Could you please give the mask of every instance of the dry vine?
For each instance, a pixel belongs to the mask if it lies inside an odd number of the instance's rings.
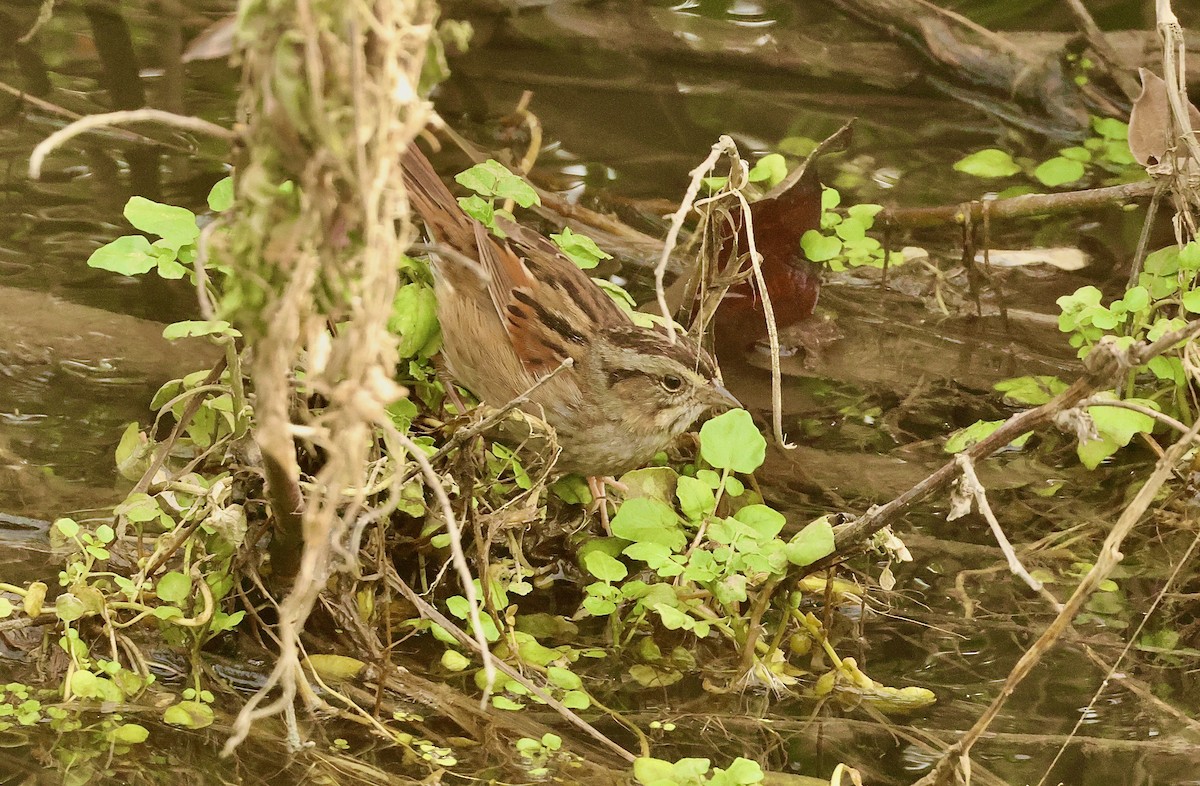
[[[364,3],[335,8],[296,0],[265,9],[252,3],[243,8],[238,36],[244,68],[240,112],[246,119],[244,160],[238,162],[236,221],[231,224],[228,245],[211,252],[232,262],[238,277],[224,304],[253,346],[252,377],[256,394],[257,437],[268,479],[268,494],[284,540],[300,558],[293,565],[275,564],[292,586],[279,608],[280,656],[266,683],[241,711],[225,749],[232,752],[259,718],[284,711],[295,743],[293,703],[305,679],[301,669],[299,633],[332,572],[352,568],[344,542],[366,503],[364,468],[376,425],[388,420],[383,408],[405,392],[392,381],[397,339],[386,330],[397,284],[396,261],[413,238],[400,170],[401,153],[428,120],[428,107],[416,88],[435,11],[427,0]],[[322,449],[324,461],[299,508],[300,471],[296,446],[299,438]],[[293,421],[292,409],[298,393],[322,396],[329,404],[301,426]],[[295,369],[304,371],[304,389],[296,386]]]

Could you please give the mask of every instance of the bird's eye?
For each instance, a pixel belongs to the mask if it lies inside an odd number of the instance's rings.
[[[677,392],[683,387],[683,381],[680,377],[673,375],[665,375],[661,381],[662,387],[668,392],[673,393]]]

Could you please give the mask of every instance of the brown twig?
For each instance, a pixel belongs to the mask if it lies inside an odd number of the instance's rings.
[[[984,459],[1024,433],[1049,424],[1060,414],[1074,408],[1093,393],[1110,383],[1129,368],[1139,366],[1179,343],[1200,335],[1200,320],[1195,320],[1151,343],[1135,344],[1123,353],[1112,343],[1105,340],[1093,350],[1086,374],[1049,402],[1011,417],[994,432],[965,451],[967,458],[974,462]],[[836,534],[834,553],[807,567],[803,573],[807,575],[823,570],[844,559],[850,552],[858,550],[874,534],[890,524],[904,511],[949,486],[959,472],[959,461],[953,458],[908,490],[884,505],[875,507]]]
[[[962,472],[959,484],[959,488],[964,497],[973,498],[975,506],[987,522],[1007,562],[1010,572],[1022,579],[1033,591],[1041,595],[1057,611],[1061,611],[1062,606],[1045,588],[1042,582],[1033,577],[1021,562],[989,504],[983,484],[979,481],[972,462],[963,452],[955,456]],[[970,502],[968,501],[964,512],[969,512]],[[947,521],[957,517],[952,514],[947,516]]]
[[[950,746],[943,757],[928,775],[917,782],[916,786],[930,786],[953,783],[957,773],[970,772],[969,752],[974,743],[982,736],[1017,687],[1068,627],[1091,594],[1122,559],[1121,544],[1152,503],[1159,489],[1175,470],[1175,466],[1185,452],[1191,449],[1192,438],[1200,431],[1199,419],[1187,436],[1174,444],[1158,462],[1154,472],[1125,509],[1103,544],[1092,568],[1083,578],[1054,620],[1014,666],[996,698],[962,738]]]
[[[990,200],[987,204],[988,220],[1002,219],[1078,211],[1151,196],[1157,187],[1150,179],[1121,185],[1048,194],[1029,194],[1003,199]],[[970,221],[981,221],[984,217],[984,200],[976,200],[956,205],[921,208],[886,208],[878,215],[881,222],[904,228],[922,228],[953,224],[963,225]]]

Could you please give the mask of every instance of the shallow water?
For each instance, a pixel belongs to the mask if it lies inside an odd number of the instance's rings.
[[[554,3],[509,14],[456,5],[478,30],[471,52],[452,60],[454,76],[437,94],[438,109],[452,124],[489,145],[502,133],[498,121],[528,88],[546,135],[542,172],[571,196],[619,206],[645,230],[662,234],[658,219],[719,133],[732,134],[746,155],[771,151],[785,137],[824,138],[852,115],[860,118],[853,150],[822,165],[850,201],[916,206],[952,203],[979,195],[981,182],[950,170],[951,163],[981,146],[1023,144],[1029,156],[1048,148],[1033,136],[1014,139],[993,117],[939,94],[919,78],[883,88],[847,75],[834,61],[848,41],[874,41],[826,9],[742,0],[617,8],[620,15],[647,14],[703,51],[751,45],[765,35],[805,35],[829,42],[829,74],[781,75],[764,66],[723,68],[710,57],[657,56],[603,38],[594,6]],[[25,581],[54,571],[35,521],[113,503],[125,489],[112,470],[112,451],[126,422],[148,422],[147,402],[159,383],[204,365],[205,350],[162,342],[161,324],[195,313],[187,285],[128,280],[84,266],[90,250],[125,231],[120,206],[135,192],[200,211],[209,186],[225,174],[219,153],[179,138],[178,149],[150,153],[107,135],[55,152],[42,183],[25,179],[24,162],[32,145],[65,122],[54,110],[25,107],[0,93],[0,145],[9,160],[0,184],[0,510],[5,581]],[[1054,299],[1086,283],[1117,289],[1142,217],[1113,208],[1067,219],[1033,220],[991,228],[994,247],[1080,246],[1092,263],[1076,273],[1041,267],[1003,272],[1004,319],[990,296],[983,317],[967,306],[938,311],[928,275],[898,271],[888,292],[868,280],[836,278],[822,294],[822,313],[840,337],[784,360],[785,427],[797,450],[774,450],[761,475],[767,497],[798,519],[830,511],[858,512],[898,494],[944,461],[940,438],[953,429],[1008,413],[990,387],[1010,375],[1078,373],[1073,352],[1053,326]],[[889,685],[922,685],[937,691],[939,704],[909,721],[936,750],[971,724],[1050,614],[1002,570],[999,553],[977,517],[946,524],[944,500],[922,508],[897,527],[916,560],[898,569],[898,592],[868,616],[856,655],[873,677]],[[236,76],[220,63],[177,64],[171,42],[190,38],[225,6],[206,1],[177,14],[127,10],[125,18],[90,19],[74,6],[60,6],[26,53],[42,65],[0,63],[0,80],[32,91],[43,77],[51,88],[42,98],[79,114],[103,111],[128,98],[133,78],[152,106],[174,107],[231,125]],[[806,727],[812,704],[747,697],[725,701],[650,693],[628,708],[650,720],[659,713],[673,717],[681,731],[657,738],[657,755],[758,755],[762,716],[772,718],[771,761],[778,768],[825,777],[840,759],[862,766],[872,783],[911,782],[933,761],[921,738],[896,737],[855,711]],[[1007,782],[1035,782],[1104,674],[1082,651],[1085,642],[1109,661],[1116,657],[1127,621],[1119,611],[1097,615],[1027,680],[975,754],[976,763]],[[1067,437],[1047,434],[1037,451],[1006,453],[978,468],[1011,539],[1025,543],[1078,523],[1109,519],[1145,466],[1114,465],[1090,474],[1078,470]],[[1200,783],[1200,756],[1167,716],[1111,685],[1079,733],[1124,743],[1075,742],[1046,782],[1111,785]],[[210,758],[214,746],[193,742],[178,750],[154,736],[152,753],[195,772],[190,783],[223,783],[238,767]],[[1066,29],[1070,22],[1049,3],[1023,3],[1018,16],[999,15],[997,3],[974,2],[960,9],[998,27]],[[730,387],[748,407],[762,414],[770,403],[765,357],[755,355],[725,367]],[[1144,659],[1137,675],[1194,716],[1198,697],[1186,668]],[[916,232],[901,242],[928,248],[946,270],[959,253],[955,231]],[[1153,575],[1181,534],[1167,531],[1132,558],[1132,568]],[[1142,25],[1138,3],[1108,2],[1093,10],[1105,24]],[[1065,481],[1070,501],[1015,493],[1049,480]],[[138,60],[122,74],[110,59],[126,28]],[[1065,546],[1041,558],[1049,568],[1088,556],[1088,548]],[[17,30],[34,23],[36,2],[6,10]],[[270,782],[274,771],[252,756],[240,778]],[[963,283],[950,282],[947,293],[962,299]],[[4,671],[20,677],[20,661],[9,660]],[[972,619],[964,619],[964,598],[974,603]],[[805,326],[788,334],[802,345]],[[1152,592],[1150,580],[1129,592]]]

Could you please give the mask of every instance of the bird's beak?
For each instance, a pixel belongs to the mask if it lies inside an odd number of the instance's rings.
[[[714,380],[711,384],[711,395],[712,403],[712,407],[726,410],[743,408],[741,404],[724,386]]]

